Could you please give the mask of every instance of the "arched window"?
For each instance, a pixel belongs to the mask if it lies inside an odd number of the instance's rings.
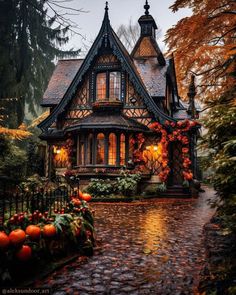
[[[120,139],[120,165],[125,165],[125,153],[126,155],[125,150],[125,135],[123,134],[121,134]]]
[[[87,147],[87,164],[91,164],[89,165],[93,164],[93,134],[90,133],[88,136]]]
[[[112,132],[109,136],[108,155],[108,164],[111,165],[116,165],[116,152],[117,148],[116,143],[116,135],[113,133]]]
[[[97,142],[96,151],[96,164],[105,164],[105,137],[103,133],[99,133],[97,136],[97,139],[96,144]]]

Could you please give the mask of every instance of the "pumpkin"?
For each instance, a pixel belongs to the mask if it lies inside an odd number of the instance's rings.
[[[79,199],[73,198],[72,201],[75,207],[76,206],[80,206],[81,205],[81,201]]]
[[[81,200],[83,198],[83,194],[81,190],[79,190],[78,195],[78,196]]]
[[[86,193],[84,193],[82,199],[85,201],[89,202],[92,198],[90,194]]]
[[[4,249],[7,248],[10,242],[9,238],[5,232],[0,232],[0,249]]]
[[[33,225],[29,225],[26,229],[26,234],[30,236],[29,237],[33,240],[38,240],[40,238],[41,230],[39,226]]]
[[[54,225],[52,224],[49,224],[45,225],[43,229],[43,233],[45,237],[54,237],[56,234],[56,229]]]
[[[26,238],[26,236],[25,232],[21,229],[17,229],[13,230],[9,235],[10,244],[11,243],[14,245],[18,245],[23,244]]]
[[[26,245],[23,245],[20,250],[16,253],[16,257],[21,261],[27,261],[31,258],[32,254],[32,250],[30,246]]]

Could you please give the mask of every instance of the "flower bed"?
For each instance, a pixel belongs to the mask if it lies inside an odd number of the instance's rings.
[[[78,194],[71,196],[70,201],[67,205],[59,210],[55,210],[53,215],[49,216],[47,212],[41,212],[37,210],[31,213],[25,212],[14,215],[5,222],[3,229],[0,233],[0,285],[17,285],[36,274],[41,272],[45,269],[45,265],[49,266],[51,263],[66,257],[72,256],[76,254],[87,255],[92,255],[95,242],[94,236],[93,217],[92,213],[89,208],[87,202],[91,200],[91,196],[87,194],[82,194],[79,190]]]

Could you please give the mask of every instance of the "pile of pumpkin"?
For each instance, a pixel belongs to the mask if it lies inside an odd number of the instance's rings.
[[[0,232],[0,254],[5,254],[9,249],[19,261],[25,262],[31,259],[32,255],[32,250],[31,243],[39,243],[42,238],[48,241],[53,240],[57,235],[59,231],[58,227],[61,227],[60,223],[61,221],[63,226],[63,220],[68,220],[71,224],[71,231],[75,237],[78,237],[80,233],[80,228],[84,219],[87,219],[85,224],[89,224],[89,230],[86,230],[86,234],[88,239],[93,235],[93,219],[92,215],[86,203],[91,200],[91,196],[78,190],[78,194],[71,196],[69,205],[61,210],[55,210],[54,215],[55,216],[49,217],[47,212],[42,213],[37,210],[31,214],[24,212],[15,215],[9,219],[5,225],[5,230]]]
[[[0,250],[5,251],[7,251],[10,246],[14,247],[15,251],[14,250],[16,258],[20,261],[26,261],[30,259],[32,255],[32,250],[30,246],[26,244],[24,244],[26,240],[27,236],[28,237],[30,241],[39,241],[42,235],[46,238],[53,238],[56,234],[56,227],[52,224],[46,224],[42,229],[37,225],[30,225],[26,227],[25,232],[23,229],[19,228],[12,230],[8,236],[5,232],[0,232]]]

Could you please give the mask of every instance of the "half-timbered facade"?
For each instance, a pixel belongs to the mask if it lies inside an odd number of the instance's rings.
[[[140,37],[131,54],[129,54],[113,30],[110,23],[107,4],[100,31],[85,59],[59,60],[43,98],[42,106],[50,108],[50,114],[39,126],[42,131],[41,139],[47,140],[47,155],[46,164],[47,176],[54,169],[61,171],[68,169],[75,169],[82,178],[88,179],[97,175],[110,177],[119,174],[120,169],[126,167],[132,172],[140,171],[145,177],[160,173],[163,166],[163,148],[161,144],[161,134],[150,129],[153,122],[158,122],[164,127],[166,122],[175,124],[189,118],[188,107],[179,99],[173,59],[166,59],[159,48],[155,38],[157,26],[154,19],[149,13],[149,6],[146,0],[145,14],[139,18],[140,29]],[[179,156],[181,152],[181,144],[174,143],[168,149],[168,162],[171,172],[168,180],[170,184],[180,184],[184,181],[181,173],[183,162]],[[194,172],[195,150],[194,146],[196,139],[194,133],[190,137],[191,151],[191,168]]]

